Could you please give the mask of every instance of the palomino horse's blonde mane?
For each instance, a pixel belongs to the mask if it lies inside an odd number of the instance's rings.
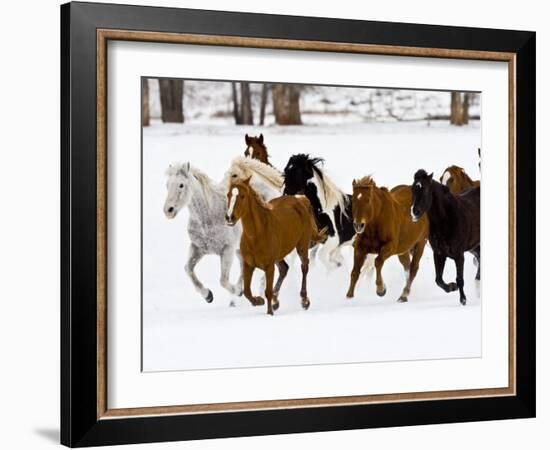
[[[252,197],[257,200],[257,201],[261,207],[269,210],[274,209],[272,205],[264,200],[262,196],[255,190],[250,185],[247,181],[243,180],[238,180],[234,181],[231,181],[229,187],[230,191],[233,187],[242,187],[246,188],[247,192],[249,192]]]
[[[248,178],[253,175],[256,175],[261,181],[270,186],[277,191],[281,191],[283,186],[284,180],[282,174],[274,168],[258,160],[244,157],[237,157],[231,162],[230,173],[237,167],[242,173],[244,179]]]
[[[318,170],[314,170],[314,178],[321,188],[323,192],[325,206],[322,207],[326,210],[332,211],[337,206],[339,206],[341,213],[348,218],[346,208],[348,201],[347,196],[339,189],[325,172],[321,172],[322,176],[316,171],[321,169],[314,167]]]
[[[169,167],[166,171],[166,175],[170,177],[179,174],[194,178],[199,189],[198,190],[202,195],[207,205],[210,206],[210,202],[214,195],[217,193],[223,192],[223,187],[218,185],[207,175],[194,166],[192,166],[188,163],[177,163],[169,166]]]

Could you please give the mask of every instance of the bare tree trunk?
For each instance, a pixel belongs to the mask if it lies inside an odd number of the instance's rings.
[[[280,125],[298,125],[302,124],[299,105],[300,95],[300,90],[299,86],[288,84],[276,84],[273,88],[273,106],[276,123]]]
[[[149,97],[149,93],[148,78],[142,78],[142,126],[149,126],[150,122]]]
[[[183,80],[171,79],[159,79],[159,85],[161,105],[161,116],[163,122],[180,123],[184,123],[183,106]]]
[[[463,103],[462,112],[462,122],[465,126],[469,123],[469,110],[471,93],[464,93]]]
[[[242,124],[242,117],[241,117],[239,105],[237,91],[237,87],[235,82],[231,82],[232,89],[233,111],[234,121],[235,119],[235,124],[238,125]]]
[[[248,82],[240,82],[241,90],[241,118],[243,124],[252,125],[253,123],[253,116],[252,112],[251,101],[250,86]]]
[[[461,98],[461,92],[451,92],[451,105],[450,122],[452,125],[456,125],[461,126],[463,123],[463,106]]]
[[[267,100],[268,90],[268,86],[265,82],[262,86],[261,96],[260,111],[260,125],[263,126],[265,122],[265,115]]]

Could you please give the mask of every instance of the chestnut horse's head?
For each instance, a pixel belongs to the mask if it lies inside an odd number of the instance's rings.
[[[474,182],[465,171],[464,169],[455,165],[453,165],[446,168],[440,178],[440,183],[448,187],[451,192],[455,194],[461,193],[465,190],[474,187]]]
[[[353,225],[356,233],[361,234],[365,229],[366,225],[370,223],[375,217],[375,193],[376,185],[372,177],[366,176],[359,180],[353,180],[352,187],[353,187],[352,206]]]
[[[245,138],[245,142],[247,147],[244,153],[244,156],[259,160],[265,164],[269,164],[268,160],[268,156],[267,149],[264,143],[264,139],[263,134],[260,134],[259,137],[253,136],[249,136],[246,133]]]
[[[432,184],[433,180],[433,173],[429,174],[424,170],[420,169],[415,173],[412,188],[412,196],[411,217],[413,222],[417,222],[423,214],[430,209],[432,202],[432,192],[433,188]]]
[[[245,213],[245,207],[246,199],[250,193],[250,177],[242,181],[232,181],[230,183],[227,195],[227,210],[225,216],[226,225],[234,226]]]

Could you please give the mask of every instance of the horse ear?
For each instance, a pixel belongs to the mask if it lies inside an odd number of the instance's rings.
[[[179,172],[183,175],[187,175],[190,169],[190,164],[191,163],[187,162],[183,164],[182,164],[179,170]]]
[[[245,142],[248,146],[249,145],[250,139],[248,135],[249,134],[245,134]]]
[[[432,180],[433,178],[433,172],[429,175],[429,179]]]
[[[357,183],[356,179],[353,179],[352,183],[352,187],[353,187],[355,188],[357,184]]]
[[[262,145],[264,140],[263,134],[260,134],[259,139],[259,141]]]

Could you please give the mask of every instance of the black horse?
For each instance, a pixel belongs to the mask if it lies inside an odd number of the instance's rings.
[[[351,201],[352,197],[339,190],[326,175],[319,166],[325,162],[322,158],[312,157],[306,154],[296,154],[290,158],[284,170],[284,195],[290,195],[303,194],[310,200],[319,229],[328,228],[327,234],[331,237],[338,237],[335,247],[350,241],[356,235],[353,227]]]
[[[480,280],[480,187],[473,188],[456,195],[452,194],[447,187],[432,179],[433,173],[429,175],[422,169],[416,172],[412,188],[413,196],[413,203],[411,209],[411,214],[413,221],[418,220],[425,212],[429,217],[429,241],[433,251],[437,285],[448,292],[459,290],[461,304],[466,305],[466,297],[463,290],[464,282],[463,278],[464,252],[471,252],[479,262],[476,279]],[[447,256],[453,259],[456,265],[456,283],[445,283],[442,277]]]

